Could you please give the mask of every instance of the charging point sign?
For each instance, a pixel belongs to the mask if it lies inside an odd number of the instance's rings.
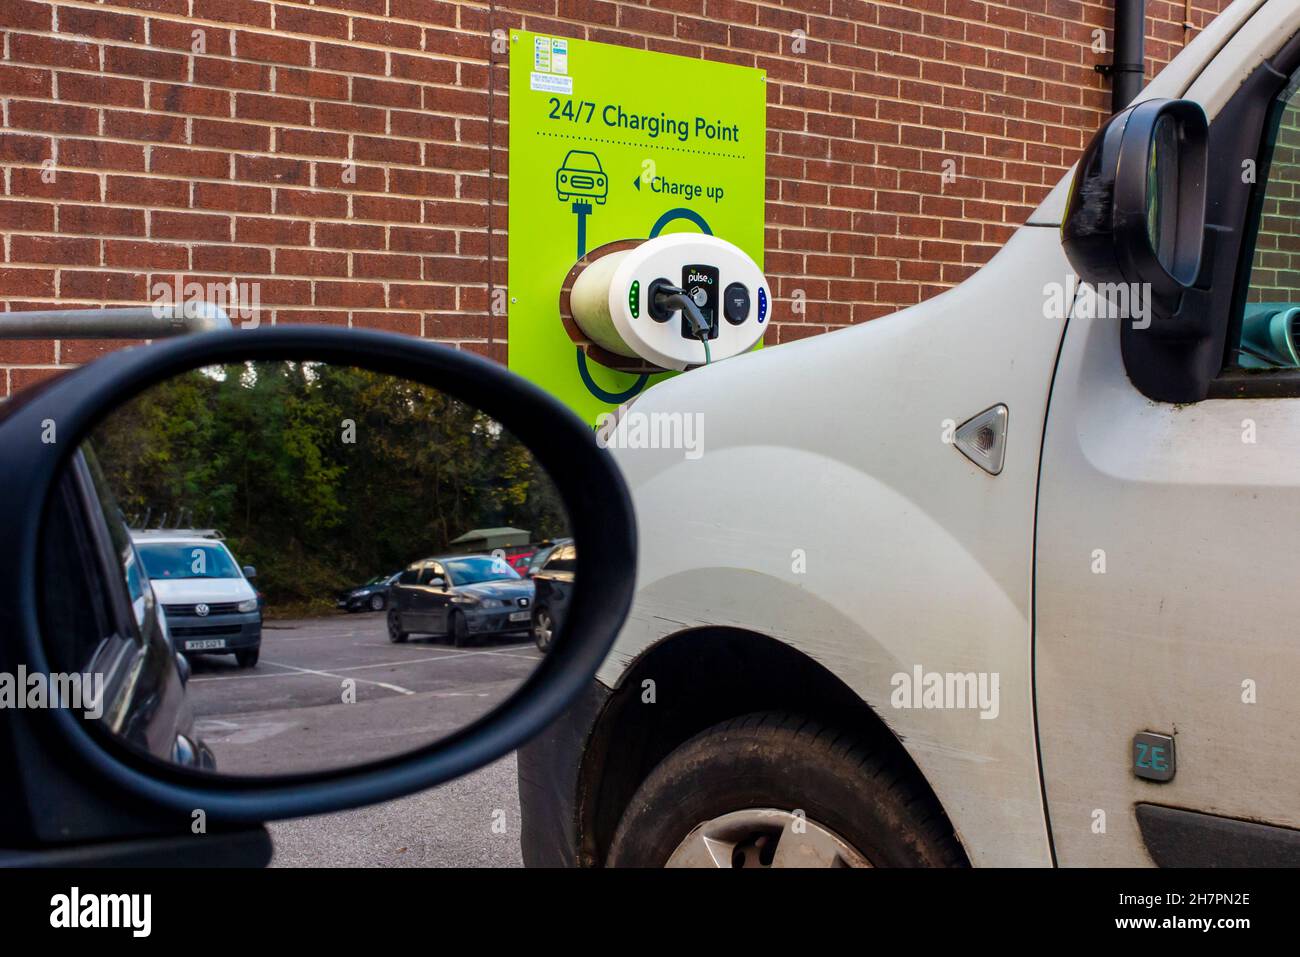
[[[574,263],[588,251],[609,242],[680,232],[705,232],[731,241],[762,267],[765,217],[766,84],[763,70],[578,40],[511,30],[509,101],[508,347],[510,368],[551,392],[591,422],[668,373],[645,376],[606,368],[587,358],[566,333],[558,313],[560,288]],[[716,318],[719,293],[708,292]]]

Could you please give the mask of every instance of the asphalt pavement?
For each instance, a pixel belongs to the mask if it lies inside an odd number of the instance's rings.
[[[389,642],[382,612],[266,623],[259,663],[252,669],[240,669],[231,656],[195,656],[188,690],[196,713],[196,731],[215,753],[219,772],[270,775],[355,765],[422,746],[468,724],[504,701],[535,670],[541,656],[524,634],[476,640],[475,644],[458,650],[440,638],[415,637],[400,645]],[[520,865],[518,800],[514,754],[448,785],[377,806],[271,825],[277,866],[516,866]]]

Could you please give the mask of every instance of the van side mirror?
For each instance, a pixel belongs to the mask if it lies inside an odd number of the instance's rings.
[[[246,565],[242,567],[242,571],[245,578],[250,580],[256,577],[257,573],[255,567],[250,565]]]
[[[1201,105],[1189,100],[1153,99],[1135,105],[1113,116],[1091,141],[1078,166],[1062,226],[1062,244],[1072,267],[1104,297],[1114,289],[1131,308],[1135,298],[1158,320],[1176,316],[1183,294],[1197,283],[1205,240],[1208,154],[1208,123]],[[1166,329],[1161,331],[1179,336],[1180,330]]]

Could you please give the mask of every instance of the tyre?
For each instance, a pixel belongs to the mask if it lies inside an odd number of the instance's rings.
[[[400,618],[396,610],[390,608],[387,617],[387,629],[390,642],[395,643],[405,643],[409,636],[408,632],[401,630],[400,623]]]
[[[541,653],[547,653],[553,640],[555,625],[549,609],[543,608],[537,611],[534,617],[532,629],[535,643]]]
[[[386,606],[386,596],[380,593],[376,593],[371,595],[368,600],[369,609],[375,612],[383,611]]]
[[[260,656],[260,646],[250,649],[240,650],[235,653],[236,660],[238,665],[243,668],[251,668],[256,666]]]
[[[451,613],[448,625],[448,632],[453,646],[457,648],[467,646],[469,639],[468,624],[462,611],[456,610]]]
[[[891,756],[836,729],[793,713],[763,712],[735,718],[708,729],[671,752],[640,785],[619,822],[607,858],[607,866],[673,867],[964,866],[965,857],[938,803],[910,769],[898,768]]]

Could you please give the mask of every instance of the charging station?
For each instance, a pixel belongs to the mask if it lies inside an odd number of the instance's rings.
[[[761,339],[770,315],[771,299],[767,281],[755,262],[735,245],[717,237],[679,233],[648,240],[631,249],[612,252],[595,260],[578,274],[570,294],[570,306],[575,323],[599,346],[620,356],[638,357],[659,368],[677,370],[724,359],[749,350]]]
[[[553,393],[591,423],[667,375],[727,359],[760,346],[774,309],[772,290],[763,273],[765,229],[766,78],[763,70],[518,30],[510,32],[508,288],[509,368]]]

